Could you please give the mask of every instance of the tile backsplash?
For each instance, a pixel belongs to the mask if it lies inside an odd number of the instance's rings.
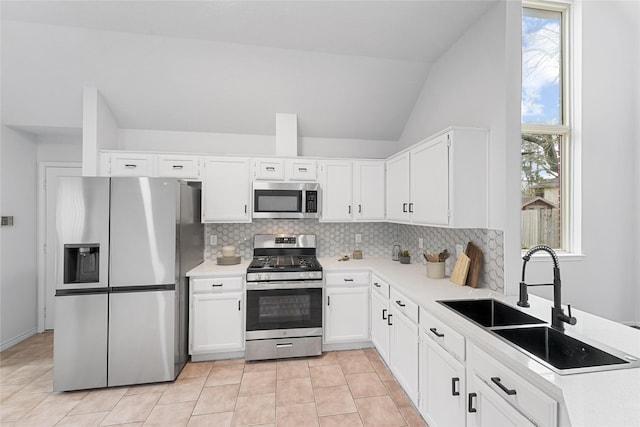
[[[462,244],[464,248],[470,240],[483,251],[483,264],[480,276],[479,286],[500,292],[504,291],[503,276],[503,231],[480,229],[451,229],[387,223],[321,223],[316,219],[287,220],[271,219],[254,219],[252,223],[210,224],[205,225],[205,259],[215,260],[222,246],[233,245],[238,248],[238,252],[244,259],[252,258],[252,239],[254,234],[274,234],[281,233],[314,234],[318,235],[318,256],[322,257],[339,256],[346,253],[350,253],[355,249],[361,249],[364,256],[391,256],[392,246],[397,243],[404,249],[409,250],[412,256],[412,263],[426,264],[421,252],[418,247],[418,237],[424,238],[424,248],[430,251],[441,251],[446,248],[453,255],[446,261],[446,275],[450,274],[455,262],[455,244]],[[209,244],[211,235],[216,235],[218,244],[214,247]],[[361,234],[361,243],[355,244],[355,234]]]

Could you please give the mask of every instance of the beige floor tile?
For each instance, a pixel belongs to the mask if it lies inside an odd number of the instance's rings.
[[[50,393],[43,403],[48,403],[65,402],[74,401],[79,402],[87,396],[89,392],[82,390],[83,391],[63,392],[54,392]]]
[[[159,402],[159,404],[164,404],[181,402],[194,401],[198,400],[207,378],[201,377],[199,378],[192,378],[178,379],[173,383],[168,385],[167,389],[163,392]]]
[[[342,385],[340,386],[326,387],[314,389],[314,394],[318,415],[321,416],[348,413],[357,411],[352,395],[347,385]]]
[[[310,402],[314,402],[314,395],[310,377],[304,378],[296,378],[281,380],[277,380],[276,395],[276,405],[285,405],[297,403]]]
[[[84,414],[74,415],[68,415],[63,418],[55,427],[98,427],[103,420],[107,415],[110,411],[104,411],[102,412],[96,412]]]
[[[159,383],[136,385],[130,386],[127,391],[125,395],[132,395],[150,393],[158,392],[162,392],[166,391],[171,383],[167,382],[168,383]]]
[[[351,350],[337,351],[336,354],[338,358],[353,356],[358,355],[365,355],[364,350],[362,349],[354,349],[356,350]]]
[[[276,371],[277,363],[274,361],[259,361],[255,362],[249,362],[245,363],[244,368],[244,373],[257,372],[272,371]]]
[[[13,385],[4,385],[0,386],[0,403],[3,402],[10,397],[15,394],[20,390],[26,386],[23,384],[15,384]]]
[[[277,379],[289,379],[294,378],[309,377],[309,367],[308,362],[305,358],[305,360],[290,360],[292,361],[285,360],[277,362]]]
[[[28,384],[44,374],[48,371],[52,369],[52,364],[43,364],[41,365],[26,365],[19,368],[0,380],[0,384],[5,385]]]
[[[337,356],[335,352],[323,352],[322,355],[314,357],[308,359],[308,363],[309,367],[321,366],[334,364],[338,364]]]
[[[399,384],[394,380],[384,382],[384,384],[398,408],[399,407],[414,407],[411,401]]]
[[[47,397],[47,393],[32,393],[28,394],[15,394],[4,401],[0,413],[0,422],[9,422],[18,420],[42,402]]]
[[[312,401],[311,403],[305,403],[281,406],[276,406],[276,423],[278,427],[317,427],[319,424],[315,405]]]
[[[371,363],[378,375],[382,381],[389,381],[394,380],[394,378],[391,372],[384,362],[381,361],[379,362],[372,361]]]
[[[214,366],[216,367],[220,366],[237,365],[241,365],[245,364],[245,359],[226,359],[222,360],[218,360],[214,362]]]
[[[144,422],[147,418],[162,395],[161,393],[149,393],[122,397],[121,399],[102,422],[101,426],[131,423]]]
[[[26,427],[29,426],[37,427],[54,426],[67,415],[72,408],[78,403],[71,401],[69,402],[45,403],[41,403],[33,409],[18,421],[17,425]]]
[[[233,416],[233,412],[220,412],[222,413],[217,413],[191,416],[190,421],[189,419],[188,427],[230,427],[232,420]]]
[[[172,427],[187,426],[195,404],[192,400],[191,402],[183,402],[167,404],[163,405],[159,404],[155,406],[144,423],[143,426],[161,426]]]
[[[351,413],[347,414],[343,414],[327,416],[323,416],[319,417],[320,427],[362,427],[363,425],[360,417],[358,413]]]
[[[193,415],[199,415],[211,413],[226,412],[233,411],[235,407],[240,386],[239,384],[228,385],[209,387],[205,387],[202,391],[193,411]]]
[[[53,392],[53,369],[50,369],[42,375],[36,378],[21,389],[18,393],[49,393]]]
[[[355,402],[365,427],[397,427],[406,425],[404,419],[396,407],[390,396],[380,396],[355,399]]]
[[[244,373],[242,379],[239,392],[239,396],[254,395],[258,394],[275,393],[276,389],[276,373],[273,371],[260,372]]]
[[[410,427],[428,427],[426,423],[419,413],[418,413],[414,407],[399,407],[399,411],[404,418],[406,423]]]
[[[377,374],[374,372],[366,372],[368,373],[346,374],[345,376],[353,397],[356,398],[376,396],[388,394],[387,390]]]
[[[324,366],[311,367],[310,370],[313,388],[322,387],[327,387],[341,385],[345,385],[346,383],[343,373],[339,365],[328,365]]]
[[[184,367],[179,375],[179,379],[187,378],[202,377],[207,377],[214,365],[213,361],[208,362],[188,362]]]
[[[344,374],[350,374],[368,372],[375,372],[375,370],[367,358],[363,353],[362,355],[358,355],[346,356],[338,357],[338,361],[341,367]]]
[[[128,389],[126,388],[112,388],[110,389],[103,389],[91,391],[71,410],[70,414],[74,415],[77,414],[112,410],[116,405],[120,399],[124,396]]]
[[[18,369],[22,366],[24,365],[17,363],[16,364],[6,365],[7,364],[0,366],[0,384],[2,383],[2,379]]]
[[[206,380],[205,387],[232,384],[239,384],[242,378],[244,366],[244,364],[230,365],[217,367],[215,364]]]
[[[259,395],[243,396],[238,398],[232,424],[234,426],[243,426],[261,424],[275,423],[276,419],[275,410],[275,393]]]
[[[363,349],[363,352],[370,362],[382,361],[382,360],[379,354],[375,348],[370,348],[366,349]]]

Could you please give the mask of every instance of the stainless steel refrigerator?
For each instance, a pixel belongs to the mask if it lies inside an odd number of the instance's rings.
[[[200,218],[200,190],[175,179],[152,178],[61,177],[59,181],[56,215],[56,282],[54,340],[54,391],[64,391],[175,380],[188,358],[188,295],[186,272],[203,261],[204,233]]]

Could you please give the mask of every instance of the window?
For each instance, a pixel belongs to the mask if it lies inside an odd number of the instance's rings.
[[[544,3],[524,3],[522,18],[522,93],[521,116],[522,129],[521,140],[521,243],[523,250],[539,244],[566,251],[571,250],[570,201],[571,130],[569,109],[568,52],[568,12],[566,4]]]

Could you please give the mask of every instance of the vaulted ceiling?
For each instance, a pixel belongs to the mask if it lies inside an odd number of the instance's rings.
[[[433,64],[496,0],[454,1],[53,1],[6,1],[2,1],[2,107],[3,123],[39,132],[82,127],[82,86],[97,87],[106,100],[121,128],[274,135],[276,112],[298,113],[299,135],[310,137],[398,140]]]

